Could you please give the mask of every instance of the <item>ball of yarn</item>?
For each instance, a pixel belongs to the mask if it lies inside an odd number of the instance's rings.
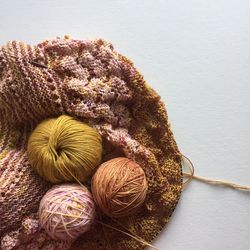
[[[64,184],[62,185],[57,185],[48,191],[42,199],[40,203],[39,212],[39,220],[41,225],[45,230],[53,239],[60,240],[70,241],[76,239],[80,235],[89,230],[94,220],[95,214],[95,207],[93,199],[91,193],[86,189],[88,188],[75,184]]]
[[[113,159],[106,162],[101,165],[93,176],[91,185],[92,193],[94,199],[96,203],[102,211],[102,212],[111,217],[120,217],[128,215],[133,213],[141,206],[145,199],[148,187],[145,174],[142,168],[138,164],[131,160],[127,158],[122,157],[118,157]]]
[[[102,139],[98,132],[93,128],[88,125],[77,120],[67,115],[62,115],[59,117],[46,120],[39,124],[35,129],[31,135],[28,142],[28,154],[29,160],[32,166],[37,172],[41,176],[48,181],[55,183],[66,181],[75,181],[73,180],[85,181],[89,176],[101,160],[102,150]]]

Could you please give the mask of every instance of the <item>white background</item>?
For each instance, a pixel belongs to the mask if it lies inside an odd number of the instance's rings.
[[[150,85],[159,92],[167,106],[170,121],[180,150],[192,159],[196,167],[196,175],[229,180],[250,186],[250,15],[250,0],[165,0],[160,1],[116,0],[88,1],[82,0],[40,1],[0,0],[0,45],[12,39],[34,44],[42,40],[68,34],[75,38],[90,39],[101,37],[113,42],[115,49],[132,59]],[[202,249],[213,250],[250,250],[250,193],[238,192],[228,188],[216,187],[193,181],[183,193],[179,204],[170,223],[154,243],[161,250],[173,250]]]

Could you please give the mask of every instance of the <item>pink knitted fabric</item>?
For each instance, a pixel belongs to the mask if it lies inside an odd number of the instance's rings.
[[[149,199],[144,208],[141,219],[136,225],[141,225],[142,237],[150,241],[168,221],[177,203],[181,190],[181,176],[180,155],[172,134],[169,128],[165,109],[158,95],[146,85],[143,79],[128,59],[115,52],[111,44],[101,39],[90,41],[76,40],[67,37],[43,42],[35,46],[16,41],[12,41],[0,47],[0,217],[0,227],[1,249],[65,249],[70,248],[68,244],[51,240],[40,227],[36,218],[36,214],[41,198],[51,186],[33,172],[28,161],[26,150],[28,137],[36,125],[46,118],[59,116],[64,113],[75,117],[95,127],[103,137],[105,146],[103,158],[107,159],[119,155],[124,155],[134,160],[144,167],[149,183]],[[92,249],[141,249],[141,244],[123,236],[120,236],[120,245],[102,248],[106,243],[94,245],[86,243]],[[90,242],[89,239],[95,235],[96,241],[102,241],[103,230],[94,226],[92,233],[86,234],[84,242]],[[74,248],[86,244],[81,241],[76,244]],[[144,225],[149,225],[153,220],[151,228]],[[161,137],[161,143],[155,141]],[[157,206],[162,208],[157,213]],[[117,232],[110,232],[114,237]],[[166,177],[170,172],[172,177]]]

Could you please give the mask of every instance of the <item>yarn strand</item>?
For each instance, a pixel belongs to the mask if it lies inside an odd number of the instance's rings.
[[[132,234],[126,232],[115,227],[109,225],[100,221],[96,221],[100,224],[107,227],[112,229],[116,231],[124,234],[136,240],[144,245],[145,245],[152,248],[156,250],[160,250],[159,249],[155,247],[146,241],[141,238],[142,237],[132,235]]]
[[[237,184],[235,183],[223,180],[217,180],[199,176],[195,175],[194,174],[194,166],[192,162],[189,158],[182,154],[183,160],[182,158],[182,164],[184,167],[184,163],[183,159],[184,159],[188,161],[187,167],[188,167],[190,172],[185,172],[184,171],[183,176],[187,177],[187,178],[183,185],[184,187],[185,188],[189,182],[193,179],[197,180],[204,183],[215,185],[221,185],[238,190],[243,191],[250,191],[250,186]]]

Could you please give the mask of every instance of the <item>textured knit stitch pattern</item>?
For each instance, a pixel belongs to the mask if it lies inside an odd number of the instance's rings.
[[[136,235],[150,242],[157,236],[168,221],[178,202],[182,188],[182,179],[181,156],[171,131],[165,107],[157,93],[146,84],[143,77],[135,68],[132,62],[114,50],[112,44],[102,39],[91,40],[77,40],[66,37],[45,41],[34,46],[22,42],[12,41],[0,47],[0,217],[0,227],[1,249],[9,249],[78,249],[107,250],[144,249],[144,245],[128,236],[107,227],[96,224],[86,233],[75,241],[72,246],[63,242],[57,242],[49,238],[39,225],[37,218],[37,212],[40,200],[51,186],[41,179],[31,168],[26,153],[28,137],[37,124],[47,118],[67,114],[75,117],[95,127],[103,137],[103,162],[118,156],[125,156],[133,160],[143,167],[148,181],[148,191],[145,203],[137,213],[131,216],[115,220],[110,219],[97,211],[97,218],[107,224]]]

